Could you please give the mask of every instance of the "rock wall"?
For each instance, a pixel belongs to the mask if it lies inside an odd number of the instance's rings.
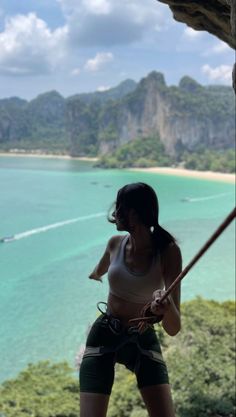
[[[233,16],[235,4],[235,0],[201,0],[197,1],[181,0],[159,0],[160,2],[168,4],[173,13],[173,16],[177,21],[185,23],[196,30],[204,30],[216,36],[233,48],[236,46],[236,39],[232,32],[230,20],[234,23],[234,18]],[[231,15],[231,1],[232,3],[232,18]]]
[[[184,148],[188,150],[195,150],[202,146],[214,149],[225,149],[233,147],[235,131],[234,120],[234,98],[228,87],[203,87],[187,76],[180,81],[179,87],[167,87],[163,75],[153,72],[141,81],[134,92],[130,94],[115,106],[108,106],[99,117],[99,150],[101,154],[109,153],[120,146],[137,138],[143,138],[159,136],[168,154],[175,155],[178,148]],[[79,131],[77,131],[77,139],[79,136]]]
[[[231,47],[235,49],[236,47],[236,0],[201,0],[197,1],[179,0],[159,0],[159,1],[168,5],[173,13],[174,20],[185,23],[189,26],[196,30],[204,30],[216,36],[225,42]],[[232,74],[232,84],[236,94],[236,65],[235,63]]]

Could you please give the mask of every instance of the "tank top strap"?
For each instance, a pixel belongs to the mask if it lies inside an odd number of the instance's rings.
[[[129,235],[125,235],[121,240],[117,254],[115,258],[116,258],[116,261],[121,262],[121,265],[124,258],[124,252],[125,246],[129,238]]]

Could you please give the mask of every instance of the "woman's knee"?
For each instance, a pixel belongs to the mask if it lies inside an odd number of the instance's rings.
[[[109,395],[99,394],[95,393],[91,393],[81,392],[80,395],[80,417],[106,417],[109,400]]]
[[[169,384],[159,384],[161,385],[147,386],[140,390],[143,399],[148,411],[150,417],[175,417],[175,413]]]

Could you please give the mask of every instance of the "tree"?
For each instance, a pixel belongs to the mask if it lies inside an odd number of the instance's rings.
[[[33,365],[31,363],[26,370],[21,372],[17,378],[4,382],[0,388],[0,413],[7,417],[79,417],[79,386],[77,381],[72,374],[72,369],[65,363],[52,364],[48,361]]]

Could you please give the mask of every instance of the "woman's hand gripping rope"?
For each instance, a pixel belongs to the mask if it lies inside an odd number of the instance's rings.
[[[143,308],[141,312],[141,316],[138,318],[132,319],[129,321],[133,323],[138,322],[138,325],[137,325],[139,333],[143,333],[146,328],[153,325],[153,324],[158,323],[163,319],[164,315],[169,308],[171,303],[169,296],[162,301],[164,302],[160,302],[161,298],[165,295],[165,291],[163,290],[156,290],[153,294],[153,299],[152,301],[147,303]]]
[[[166,294],[166,291],[164,290],[159,289],[153,292],[153,301],[151,302],[150,309],[152,313],[156,316],[164,316],[166,312],[169,308],[172,301],[169,296],[162,301],[161,302],[162,297]]]
[[[133,323],[138,322],[138,328],[140,329],[141,333],[148,325],[159,322],[163,319],[163,316],[157,316],[153,314],[153,311],[157,311],[161,312],[164,302],[168,297],[171,292],[181,281],[185,277],[189,271],[197,262],[215,241],[223,232],[236,217],[236,208],[234,208],[216,230],[194,257],[189,263],[177,277],[160,298],[159,299],[160,292],[156,299],[154,295],[154,301],[156,301],[157,305],[153,304],[150,302],[145,305],[141,313],[141,317],[129,320]],[[169,300],[171,303],[171,298]],[[154,294],[157,292],[155,291]],[[157,290],[158,291],[162,290]]]

